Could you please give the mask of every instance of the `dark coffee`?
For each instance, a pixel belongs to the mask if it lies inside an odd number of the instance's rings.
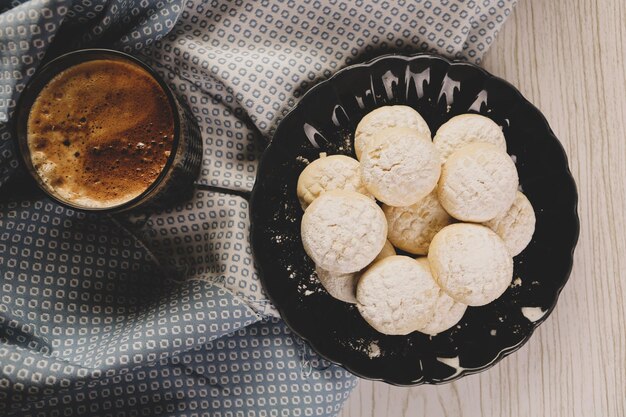
[[[31,108],[28,118],[27,141],[33,166],[47,187],[65,201],[85,207],[104,208],[123,204],[144,192],[160,175],[172,151],[174,139],[174,115],[166,94],[158,83],[146,70],[131,62],[109,59],[98,59],[81,63],[66,69],[52,78],[40,92]]]

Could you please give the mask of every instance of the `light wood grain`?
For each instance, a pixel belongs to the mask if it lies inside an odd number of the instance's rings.
[[[555,311],[522,349],[490,370],[443,386],[424,386],[409,388],[392,387],[385,384],[362,381],[344,407],[341,417],[395,416],[479,416],[626,417],[626,151],[626,2],[622,0],[521,0],[487,56],[484,65],[489,71],[510,81],[544,113],[569,155],[570,166],[578,185],[581,231],[572,274]]]

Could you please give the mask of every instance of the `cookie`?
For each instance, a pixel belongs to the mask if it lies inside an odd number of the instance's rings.
[[[432,316],[426,323],[416,328],[417,331],[430,335],[435,335],[449,329],[458,323],[466,312],[467,305],[457,302],[440,289],[436,297],[435,305]],[[427,257],[415,258],[421,264],[430,272],[430,266]]]
[[[410,128],[418,132],[420,136],[431,138],[431,133],[427,124],[418,112],[408,106],[398,105],[393,106],[385,106],[374,110],[366,115],[358,124],[355,132],[354,149],[358,160],[372,136],[381,130],[393,127],[399,127]]]
[[[354,304],[356,303],[356,288],[360,275],[358,272],[345,274],[333,273],[316,266],[315,270],[319,281],[327,292],[333,297],[344,302]]]
[[[381,206],[386,217],[388,225],[388,240],[396,247],[407,252],[414,254],[427,254],[430,243],[435,234],[441,229],[454,221],[452,217],[444,210],[438,200],[436,191],[431,193],[413,205],[402,207],[396,207],[385,205]]]
[[[491,229],[502,238],[511,255],[515,256],[522,252],[530,242],[534,233],[536,220],[534,210],[531,204],[525,195],[518,191],[512,205],[508,210],[489,221],[483,224]]]
[[[345,155],[332,155],[327,157],[325,153],[321,153],[319,158],[311,163],[303,170],[298,179],[297,188],[297,195],[304,211],[322,192],[334,190],[340,190],[353,191],[369,196],[371,195],[367,190],[361,179],[360,166],[358,161]]]
[[[363,180],[367,188],[377,199],[390,206],[406,206],[414,204],[429,194],[436,186],[441,170],[440,160],[437,151],[429,138],[412,129],[406,128],[389,128],[380,131],[371,137],[368,144],[361,157],[361,168]]]
[[[438,129],[433,140],[434,146],[439,150],[441,157],[445,160],[454,152],[467,145],[473,143],[490,143],[503,152],[506,152],[506,144],[505,137],[500,126],[487,117],[475,114],[464,114],[452,118]]]
[[[518,175],[515,165],[509,156],[493,145],[484,143],[475,143],[466,146],[455,152],[449,157],[443,165],[438,187],[438,195],[440,203],[449,214],[459,220],[471,222],[484,222],[492,219],[510,208],[515,198],[518,186]]]
[[[327,271],[319,267],[316,267],[316,273],[321,284],[331,296],[345,302],[355,304],[356,302],[356,289],[357,283],[361,275],[362,271],[346,274],[338,274]],[[385,258],[396,254],[395,250],[391,244],[386,240],[384,247],[372,263],[374,263]]]
[[[390,242],[389,240],[386,240],[382,250],[381,251],[377,256],[372,263],[379,261],[388,257],[396,255],[396,252],[394,247]]]
[[[426,268],[415,260],[406,256],[391,256],[373,264],[362,275],[357,286],[357,307],[361,315],[373,328],[382,333],[392,335],[405,335],[424,325],[431,318],[439,289]]]
[[[303,245],[306,252],[316,265],[325,270],[336,273],[352,273],[362,269],[373,261],[385,245],[387,233],[387,224],[384,214],[378,205],[370,198],[356,192],[335,190],[326,192],[316,198],[304,213],[301,224],[301,236]]]
[[[495,232],[484,226],[475,224],[459,223],[444,227],[433,239],[429,248],[428,259],[433,277],[442,289],[451,297],[458,302],[472,306],[479,306],[487,304],[498,298],[508,287],[512,279],[513,269],[513,263],[512,258],[501,238]]]

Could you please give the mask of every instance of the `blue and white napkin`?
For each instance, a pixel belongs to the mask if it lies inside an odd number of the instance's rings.
[[[346,371],[317,357],[301,340],[290,333],[263,292],[252,260],[249,239],[248,197],[254,183],[260,154],[280,119],[308,88],[344,66],[382,53],[428,51],[478,62],[513,8],[516,0],[367,1],[363,0],[208,1],[192,0],[0,0],[0,414],[20,416],[335,416],[357,381]],[[194,198],[169,210],[142,215],[109,217],[80,213],[58,206],[37,191],[21,186],[24,174],[15,156],[11,120],[19,94],[43,60],[69,50],[91,46],[116,48],[136,55],[154,67],[193,110],[204,136],[204,159]]]

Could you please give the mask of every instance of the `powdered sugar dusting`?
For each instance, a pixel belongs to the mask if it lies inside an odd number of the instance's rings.
[[[344,342],[345,344],[356,352],[366,355],[369,359],[373,359],[381,357],[384,353],[382,349],[380,348],[378,340],[373,340],[371,341],[361,338],[354,340],[349,340]]]

